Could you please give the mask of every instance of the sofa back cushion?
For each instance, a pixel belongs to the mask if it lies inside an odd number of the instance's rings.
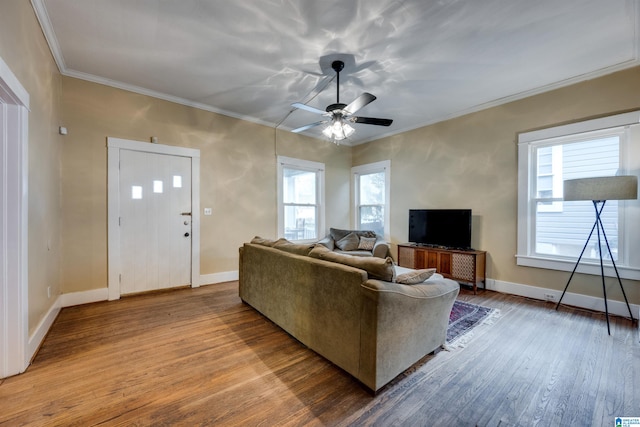
[[[337,242],[347,236],[348,234],[353,233],[360,237],[376,237],[376,233],[372,231],[366,230],[346,230],[340,229],[330,228],[330,236]]]
[[[259,236],[255,236],[251,241],[250,243],[257,244],[264,246],[273,247],[273,246],[276,242],[275,240],[263,238]]]
[[[309,253],[313,248],[316,244],[304,244],[294,243],[287,240],[288,239],[281,238],[275,241],[273,240],[262,238],[257,236],[252,239],[251,243],[275,248],[287,252],[305,256],[309,255]]]
[[[285,251],[291,253],[299,255],[307,256],[314,247],[316,245],[313,243],[294,243],[287,240],[283,238],[281,238],[274,243],[273,248]]]
[[[395,271],[392,258],[388,257],[386,259],[374,257],[358,257],[334,252],[328,249],[324,246],[318,244],[310,251],[309,256],[319,259],[338,263],[358,268],[367,272],[369,279],[374,279],[391,282],[395,281]]]

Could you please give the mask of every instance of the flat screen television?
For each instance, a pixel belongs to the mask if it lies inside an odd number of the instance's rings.
[[[450,249],[471,249],[471,225],[472,213],[471,209],[409,209],[409,241],[420,245],[424,245],[449,248]]]

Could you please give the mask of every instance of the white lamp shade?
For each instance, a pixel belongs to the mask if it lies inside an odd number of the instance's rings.
[[[564,201],[599,200],[619,200],[638,199],[638,193],[637,186],[638,181],[637,176],[611,176],[607,177],[600,177],[573,179],[564,181]]]

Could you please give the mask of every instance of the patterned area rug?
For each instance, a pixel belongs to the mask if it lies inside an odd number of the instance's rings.
[[[476,327],[482,324],[490,324],[493,320],[499,316],[499,310],[474,304],[456,300],[454,303],[450,316],[449,325],[447,331],[447,344],[451,346],[454,344],[459,347],[464,346],[469,338],[473,335],[471,331]]]

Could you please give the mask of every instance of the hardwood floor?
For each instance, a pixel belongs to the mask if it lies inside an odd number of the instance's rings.
[[[27,373],[0,381],[0,425],[279,425],[334,425],[583,426],[614,426],[614,416],[640,417],[640,347],[637,328],[627,319],[612,317],[612,336],[608,337],[602,314],[563,307],[556,313],[553,304],[485,291],[476,296],[464,289],[459,299],[501,309],[501,315],[494,324],[477,327],[466,347],[429,355],[374,396],[353,378],[303,346],[237,298],[237,281],[193,289],[182,289],[63,309]]]

